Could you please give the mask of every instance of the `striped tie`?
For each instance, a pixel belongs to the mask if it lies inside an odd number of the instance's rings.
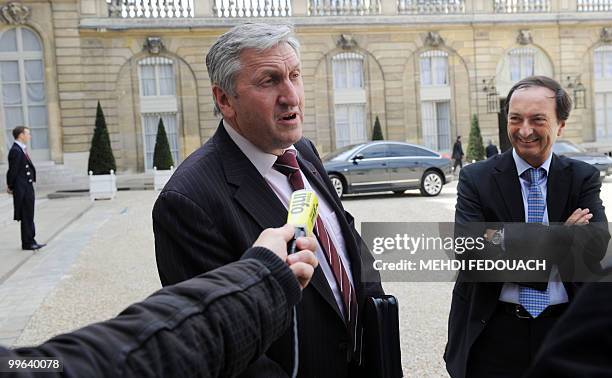
[[[541,192],[539,184],[546,174],[545,170],[541,168],[536,169],[530,168],[521,175],[529,184],[527,203],[528,207],[528,223],[542,223],[546,206],[546,203]],[[534,318],[538,317],[549,305],[550,299],[548,288],[544,291],[537,290],[526,286],[519,286],[519,302]]]
[[[350,282],[346,271],[338,253],[330,237],[320,216],[317,216],[314,232],[318,239],[327,261],[332,270],[336,282],[340,290],[344,306],[345,319],[348,325],[355,330],[357,311],[357,301],[354,289]],[[304,189],[304,183],[301,176],[296,156],[296,150],[291,149],[287,149],[283,155],[279,156],[274,164],[274,168],[288,177],[291,186],[293,190],[299,190]]]

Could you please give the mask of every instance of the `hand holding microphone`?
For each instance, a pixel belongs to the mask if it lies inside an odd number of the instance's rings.
[[[263,231],[253,245],[268,248],[288,264],[293,273],[299,282],[302,289],[306,287],[311,279],[318,262],[313,251],[316,249],[316,240],[312,237],[301,237],[296,240],[296,246],[299,251],[289,256],[287,254],[287,245],[294,237],[294,226],[288,224],[279,228],[270,228]]]
[[[312,232],[318,213],[318,201],[315,193],[311,190],[299,190],[292,193],[289,205],[287,224],[280,228],[264,230],[253,246],[262,246],[271,250],[287,263],[300,283],[301,287],[305,288],[310,280],[318,263],[314,253],[317,245]]]

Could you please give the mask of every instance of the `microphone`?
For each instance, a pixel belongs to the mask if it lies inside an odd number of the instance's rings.
[[[294,237],[288,243],[288,255],[296,252],[296,239],[303,236],[311,236],[317,218],[318,210],[318,200],[314,191],[302,189],[293,192],[290,199],[289,204],[287,223],[294,226]],[[297,311],[295,306],[293,309],[293,337],[294,341],[293,354],[293,369],[291,377],[296,378],[299,368],[299,353],[298,326]]]
[[[295,227],[295,231],[293,239],[288,244],[288,255],[296,252],[296,239],[303,236],[311,236],[317,218],[318,210],[318,199],[314,191],[303,189],[293,192],[289,202],[289,206],[287,222]]]

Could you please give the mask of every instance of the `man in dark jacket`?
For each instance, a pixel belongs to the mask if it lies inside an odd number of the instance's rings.
[[[320,264],[314,273],[312,284],[304,291],[302,302],[296,307],[299,356],[293,354],[296,338],[293,332],[287,332],[244,372],[244,377],[286,377],[297,371],[299,377],[342,378],[357,376],[362,368],[360,354],[365,325],[363,317],[367,297],[383,295],[379,273],[373,269],[373,258],[355,229],[353,217],[345,210],[332,185],[312,142],[303,137],[304,93],[298,43],[287,25],[241,24],[219,37],[207,53],[206,62],[211,81],[216,114],[222,114],[223,118],[213,136],[182,163],[158,197],[153,210],[153,223],[158,271],[163,285],[173,284],[239,259],[241,251],[251,244],[263,229],[284,224],[287,218],[287,205],[294,190],[312,189],[320,201],[315,231],[320,242],[315,252]]]
[[[291,323],[291,308],[301,300],[301,289],[307,286],[318,263],[312,251],[317,246],[313,238],[299,238],[296,245],[301,251],[287,257],[287,243],[294,235],[294,227],[286,226],[278,229],[264,230],[252,247],[237,261],[192,279],[160,290],[142,302],[130,306],[114,319],[85,327],[72,333],[57,336],[39,346],[10,350],[0,347],[0,377],[25,377],[36,376],[32,370],[10,369],[9,360],[21,362],[23,358],[40,358],[49,361],[51,374],[44,376],[86,377],[234,377],[266,351],[270,344],[284,333]]]
[[[8,158],[9,168],[7,174],[7,192],[13,196],[14,210],[14,220],[21,221],[21,233],[22,249],[27,250],[36,250],[42,248],[46,244],[40,244],[36,242],[35,237],[34,212],[35,194],[33,185],[36,181],[36,170],[28,153],[27,144],[31,140],[30,129],[24,126],[18,126],[12,132],[15,141],[9,153]]]
[[[486,148],[486,157],[489,158],[498,154],[499,154],[499,152],[497,146],[493,144],[492,140],[489,140],[489,142]]]
[[[453,173],[455,172],[457,165],[461,170],[462,166],[462,161],[464,154],[462,147],[461,140],[461,136],[457,136],[456,142],[454,143],[453,147],[452,156],[451,156],[454,161],[453,169]]]

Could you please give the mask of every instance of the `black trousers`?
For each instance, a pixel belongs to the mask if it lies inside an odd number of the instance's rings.
[[[527,319],[521,318],[507,312],[503,303],[499,302],[495,312],[475,342],[470,351],[466,374],[468,378],[482,377],[491,378],[513,378],[522,377],[534,359],[546,335],[556,322],[560,316],[531,318]]]
[[[453,173],[458,165],[461,169],[462,167],[462,159],[454,159],[453,171]]]
[[[35,230],[34,219],[35,199],[35,195],[34,190],[32,184],[26,187],[26,192],[23,200],[21,204],[21,210],[20,215],[21,219],[20,223],[21,227],[21,237],[22,247],[26,248],[30,246],[35,243]]]

